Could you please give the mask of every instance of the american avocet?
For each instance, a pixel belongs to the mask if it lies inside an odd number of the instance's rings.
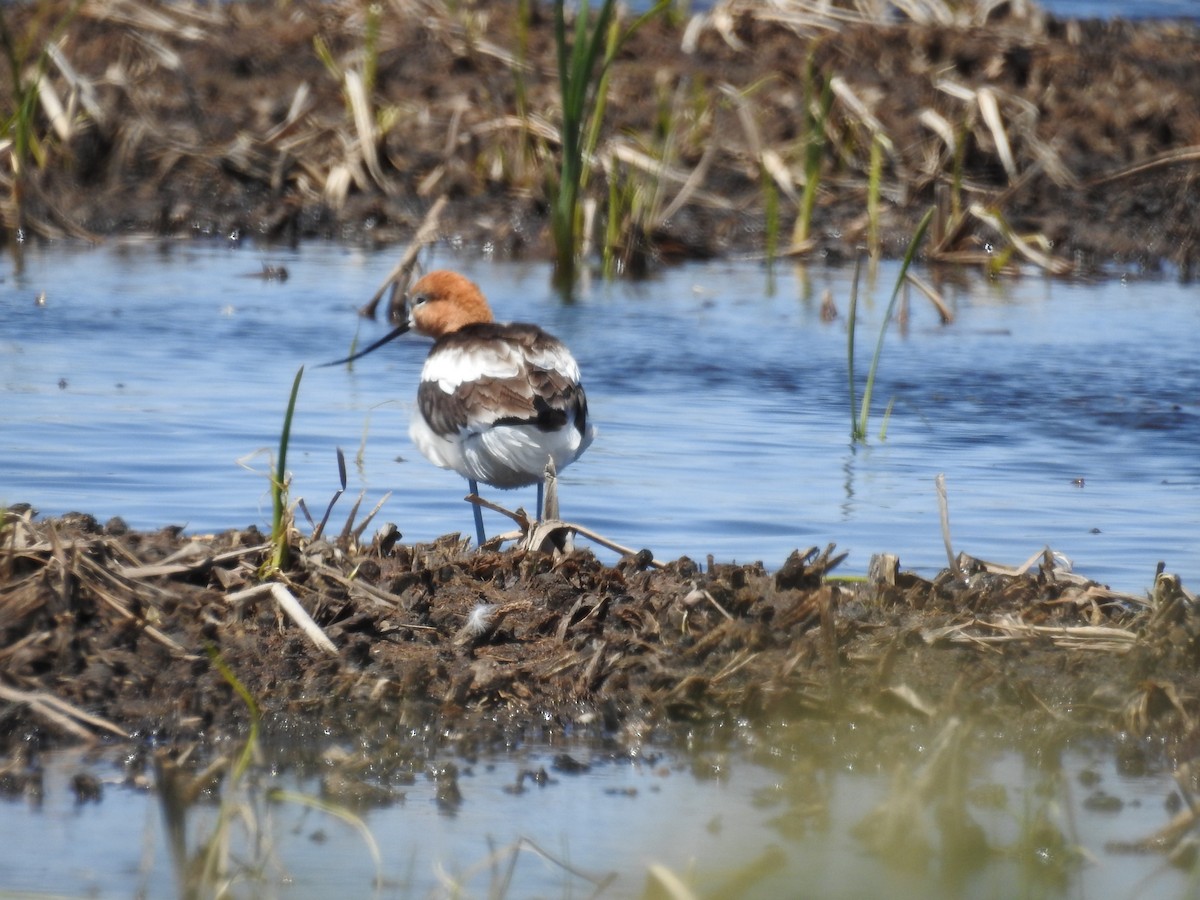
[[[558,471],[577,459],[593,440],[596,431],[588,419],[587,401],[577,362],[564,344],[535,325],[521,323],[497,324],[479,286],[458,273],[441,270],[427,273],[412,287],[405,306],[406,320],[375,343],[334,365],[360,358],[409,330],[435,339],[422,370],[409,435],[422,454],[436,465],[456,471],[468,480],[471,493],[478,494],[478,482],[505,489],[537,484],[537,518],[541,519],[544,470],[551,459]],[[479,545],[485,542],[481,508],[475,504],[474,515]]]

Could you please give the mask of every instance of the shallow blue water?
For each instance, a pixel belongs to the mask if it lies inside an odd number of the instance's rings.
[[[718,262],[666,270],[647,282],[587,283],[569,306],[552,293],[546,267],[441,256],[430,264],[458,267],[483,285],[501,318],[535,320],[570,343],[580,361],[600,436],[584,457],[561,474],[562,516],[664,559],[685,555],[780,565],[792,549],[834,542],[850,553],[846,571],[864,571],[873,552],[898,552],[903,565],[931,574],[946,564],[933,479],[945,473],[955,549],[1015,566],[1047,545],[1073,559],[1079,572],[1123,590],[1147,588],[1160,559],[1192,585],[1200,579],[1200,455],[1200,360],[1193,343],[1200,319],[1197,289],[1168,282],[1081,284],[1029,278],[992,283],[974,276],[943,288],[957,320],[943,327],[928,302],[914,296],[907,325],[893,323],[885,340],[867,445],[852,445],[846,365],[849,270],[778,268],[773,278],[756,262]],[[407,424],[426,343],[406,337],[349,367],[318,369],[313,364],[344,355],[356,331],[364,342],[386,327],[355,316],[394,263],[395,255],[314,244],[292,252],[177,242],[96,248],[32,247],[0,269],[0,502],[27,501],[47,515],[77,509],[147,530],[174,524],[202,533],[270,521],[267,472],[295,372],[305,364],[288,461],[293,490],[318,516],[337,486],[336,447],[346,452],[351,486],[332,518],[339,526],[360,488],[366,509],[392,490],[379,519],[396,523],[408,541],[471,529],[463,479],[425,463],[408,441]],[[896,269],[886,263],[860,301],[856,379],[862,385]],[[530,491],[485,492],[509,508],[534,506]],[[282,283],[254,277],[264,263],[286,265],[291,277]],[[834,322],[821,321],[820,298],[828,289],[841,314]],[[888,400],[894,402],[884,442],[878,436]],[[504,529],[507,520],[488,514],[489,533]]]
[[[1141,19],[1200,19],[1200,5],[1194,0],[1038,0],[1040,7],[1061,18],[1112,18]]]
[[[1154,853],[1120,853],[1110,845],[1146,839],[1168,823],[1175,782],[1167,771],[1129,775],[1105,752],[1082,745],[1057,754],[973,752],[961,760],[970,773],[966,823],[985,829],[992,855],[958,877],[945,873],[956,861],[937,846],[936,800],[911,798],[912,850],[931,837],[930,860],[916,854],[906,860],[871,851],[856,829],[888,800],[893,814],[905,815],[902,771],[920,771],[929,749],[888,769],[781,754],[770,766],[734,754],[692,759],[669,754],[626,758],[571,747],[574,758],[592,766],[585,774],[564,774],[553,767],[558,748],[533,748],[460,766],[461,807],[449,809],[436,803],[434,782],[423,776],[405,788],[403,801],[385,808],[354,810],[378,849],[378,866],[361,831],[298,796],[317,797],[317,783],[253,770],[238,790],[225,789],[224,801],[241,812],[229,828],[232,897],[640,897],[654,867],[664,867],[703,897],[770,853],[774,861],[730,896],[769,899],[798,896],[857,898],[1142,897],[1195,897],[1196,877]],[[123,772],[69,751],[46,757],[45,801],[30,810],[11,799],[0,810],[9,823],[0,862],[0,890],[5,896],[182,897],[158,796],[121,784]],[[1051,871],[1063,862],[1051,842],[1036,855],[1020,845],[1043,820],[1087,855],[1060,883]],[[187,855],[194,859],[218,828],[216,798],[189,809],[185,831]],[[75,803],[69,780],[79,770],[97,771],[106,782],[100,803]],[[513,794],[519,771],[545,769],[549,781]],[[267,788],[288,789],[293,797],[265,803]],[[336,796],[325,798],[334,810],[346,812]]]

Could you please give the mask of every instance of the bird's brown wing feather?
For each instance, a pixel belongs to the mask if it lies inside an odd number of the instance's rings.
[[[582,432],[586,426],[587,405],[585,392],[572,373],[553,365],[557,359],[569,360],[573,369],[574,363],[567,349],[560,341],[533,325],[500,325],[482,322],[446,336],[435,345],[434,351],[469,346],[478,347],[480,353],[501,351],[507,343],[515,343],[521,352],[511,355],[522,362],[513,378],[499,378],[482,375],[459,384],[447,394],[436,381],[421,381],[418,390],[418,404],[422,415],[436,434],[451,435],[469,429],[482,430],[495,425],[535,424],[540,430],[551,431],[565,426],[571,413],[575,414],[575,424]]]

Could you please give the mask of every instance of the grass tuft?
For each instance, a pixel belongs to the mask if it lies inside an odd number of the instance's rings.
[[[287,565],[289,552],[288,537],[290,522],[287,513],[287,486],[286,463],[292,423],[298,393],[304,370],[302,365],[296,374],[293,384],[282,428],[275,472],[272,479],[273,518],[272,523],[271,542],[274,548],[271,565],[274,571],[280,571]]]
[[[32,166],[45,167],[49,158],[44,137],[38,134],[37,110],[53,46],[62,35],[83,4],[83,0],[72,0],[56,21],[50,22],[50,35],[39,41],[43,16],[53,16],[55,8],[47,4],[39,4],[23,35],[15,36],[9,27],[4,4],[0,4],[0,47],[11,83],[12,108],[4,111],[0,126],[0,132],[11,139],[10,156],[13,179],[10,211],[6,211],[7,222],[14,230],[23,231],[26,227],[25,195]]]
[[[559,176],[553,191],[551,210],[551,226],[555,250],[555,279],[561,288],[574,284],[582,239],[582,221],[581,198],[587,175],[587,162],[595,148],[607,100],[607,74],[623,43],[645,23],[668,7],[670,0],[660,0],[623,30],[616,16],[616,0],[603,0],[593,20],[589,0],[580,0],[577,8],[573,38],[568,40],[564,0],[556,0],[554,29],[562,110]]]

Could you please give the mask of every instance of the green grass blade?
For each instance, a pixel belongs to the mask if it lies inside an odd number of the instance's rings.
[[[382,5],[375,3],[367,3],[366,8],[367,17],[363,51],[364,55],[362,79],[366,91],[368,95],[374,90],[378,66],[379,46],[378,48],[381,27]]]
[[[764,165],[760,172],[760,177],[762,189],[765,225],[765,250],[768,268],[772,266],[778,253],[779,223],[780,219],[779,210],[779,193],[774,180]]]
[[[854,361],[855,355],[855,333],[857,318],[857,310],[858,292],[861,269],[861,258],[856,263],[852,280],[848,313],[847,346],[848,378],[851,428],[851,440],[856,441],[866,437],[859,433],[858,426]]]
[[[804,165],[805,181],[801,199],[799,216],[794,229],[793,241],[797,246],[805,244],[810,235],[826,143],[826,129],[833,99],[832,78],[822,78],[817,69],[814,57],[811,51],[807,63],[805,82],[805,130]],[[818,98],[817,91],[818,84],[820,88]]]
[[[245,705],[250,716],[250,733],[231,775],[232,780],[236,782],[247,770],[256,752],[261,714],[258,705],[253,696],[223,659],[216,647],[208,646],[207,651],[212,662],[226,682],[231,686]]]
[[[871,139],[867,203],[868,223],[868,251],[873,258],[878,258],[881,253],[880,218],[880,199],[884,144],[879,134],[875,134]]]
[[[280,571],[287,563],[288,551],[286,513],[286,461],[294,410],[304,369],[301,365],[294,379],[281,434],[276,471],[272,480],[273,516],[271,541],[274,546],[273,568]]]
[[[931,207],[922,219],[907,249],[888,305],[883,318],[863,394],[858,431],[861,438],[865,440],[875,379],[888,324],[891,319],[908,271],[935,212],[936,207]]]
[[[889,400],[885,410],[879,432],[879,437],[880,441],[886,441],[887,431],[891,416],[894,404],[894,397]]]

